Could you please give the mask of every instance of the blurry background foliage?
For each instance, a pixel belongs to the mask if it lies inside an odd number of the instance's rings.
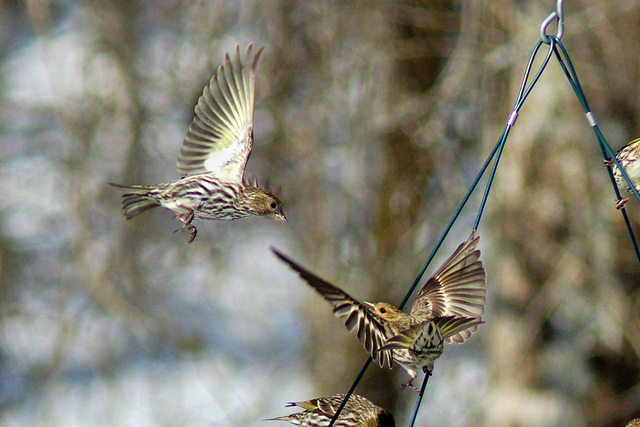
[[[333,1],[7,0],[0,1],[0,425],[261,426],[261,419],[288,413],[284,402],[346,391],[367,356],[332,313],[327,304],[268,251],[272,244],[360,299],[400,301],[505,124],[541,21],[555,8],[555,1]],[[553,61],[520,114],[508,143],[479,233],[488,275],[487,322],[465,346],[448,345],[429,383],[417,426],[619,426],[640,413],[640,311],[638,307],[640,274],[593,135],[561,70]],[[175,160],[199,95],[227,50],[252,42],[267,47],[259,68],[254,150],[247,174],[268,181],[285,202],[288,226],[264,218],[200,223],[197,241],[186,247],[173,214],[158,209],[127,223],[121,214],[119,196],[106,182],[164,182],[176,178]],[[566,3],[565,42],[602,129],[614,150],[640,135],[640,3],[634,0],[578,0]],[[404,373],[371,367],[357,391],[394,413],[399,426],[406,425],[416,394],[398,391]],[[479,196],[475,196],[427,274],[467,237]],[[640,207],[634,199],[626,206],[639,231]]]

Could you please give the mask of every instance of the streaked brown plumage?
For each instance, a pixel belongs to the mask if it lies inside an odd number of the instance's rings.
[[[311,286],[333,306],[335,316],[344,319],[348,330],[355,333],[365,349],[381,367],[391,367],[394,360],[407,371],[412,379],[405,385],[410,386],[420,367],[430,375],[434,362],[442,353],[444,341],[462,343],[476,331],[484,311],[486,292],[485,286],[486,276],[480,257],[480,252],[476,247],[479,237],[473,232],[467,241],[460,245],[455,251],[426,283],[418,295],[409,314],[403,312],[394,306],[384,302],[359,302],[345,292],[315,275],[273,248],[274,253],[293,268]]]
[[[338,427],[395,427],[395,422],[392,414],[361,396],[355,394],[350,397],[333,426]],[[344,394],[334,394],[336,395],[299,402],[289,402],[286,406],[298,406],[304,410],[290,415],[264,420],[269,421],[279,420],[288,421],[292,424],[304,427],[327,427],[341,404],[345,396]]]
[[[627,174],[637,191],[640,191],[640,161],[637,160],[640,158],[640,139],[635,139],[619,150],[616,154],[616,158]],[[613,175],[619,190],[624,192],[633,193],[630,187],[619,169],[612,160],[604,162],[606,166],[611,166]],[[615,208],[620,209],[625,205],[629,198],[623,198],[616,202]]]
[[[225,55],[224,61],[203,91],[195,109],[195,115],[180,149],[177,165],[184,177],[168,183],[150,186],[109,184],[125,191],[123,195],[123,208],[126,219],[130,219],[151,208],[161,206],[174,212],[184,226],[178,230],[191,232],[189,243],[195,238],[198,229],[191,223],[195,219],[231,220],[254,215],[261,216],[270,216],[281,222],[286,222],[280,200],[272,193],[246,182],[244,178],[244,170],[253,146],[253,122],[255,87],[255,72],[258,60],[264,48],[255,50],[250,43],[242,56],[237,45],[233,56]]]

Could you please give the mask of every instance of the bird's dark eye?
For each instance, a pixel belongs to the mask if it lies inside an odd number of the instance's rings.
[[[385,314],[387,310],[385,308],[381,308],[380,311],[382,314]]]
[[[277,206],[278,205],[274,202],[271,202],[270,207],[271,209],[275,209]]]

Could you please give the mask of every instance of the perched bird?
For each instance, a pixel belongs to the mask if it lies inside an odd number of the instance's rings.
[[[195,108],[195,115],[181,147],[177,163],[178,171],[183,174],[182,178],[168,183],[156,185],[131,185],[109,184],[123,190],[123,207],[125,218],[130,219],[142,212],[157,206],[161,206],[174,212],[183,225],[178,231],[187,231],[191,233],[188,244],[196,237],[197,229],[191,222],[195,219],[231,220],[254,215],[261,216],[270,216],[282,223],[286,222],[280,200],[272,193],[244,181],[244,170],[253,146],[253,125],[256,65],[264,48],[256,49],[250,43],[242,56],[238,44],[232,57],[226,54],[224,61],[203,91]]]
[[[627,423],[625,427],[640,427],[640,418],[634,418]]]
[[[444,341],[462,343],[476,331],[484,311],[486,292],[485,286],[486,276],[480,257],[480,251],[475,249],[479,238],[474,231],[466,242],[462,243],[455,251],[425,284],[416,299],[409,314],[403,312],[394,306],[384,302],[375,303],[358,301],[340,289],[318,277],[272,247],[272,250],[333,306],[334,316],[344,319],[348,330],[355,333],[365,349],[381,367],[391,367],[394,360],[410,374],[410,381],[405,385],[413,388],[412,383],[421,367],[428,376],[432,372],[434,361],[442,354]]]
[[[640,139],[635,139],[618,151],[615,156],[618,161],[626,173],[638,192],[640,192],[640,161],[637,160],[640,158]],[[606,166],[611,166],[613,175],[619,190],[630,193],[634,193],[624,178],[620,170],[612,160],[608,160],[604,162]],[[630,199],[628,198],[618,200],[615,207],[620,210],[627,202]]]
[[[395,427],[395,422],[392,414],[361,396],[355,394],[350,397],[333,426],[338,427]],[[315,427],[328,426],[332,418],[344,399],[345,394],[336,394],[332,396],[319,398],[301,402],[289,402],[286,406],[298,406],[304,410],[290,415],[264,420],[269,421],[279,420],[288,421],[292,424],[304,427]]]

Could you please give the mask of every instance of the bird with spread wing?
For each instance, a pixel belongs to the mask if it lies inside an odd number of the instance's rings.
[[[294,270],[312,287],[333,306],[335,316],[344,320],[348,331],[354,332],[366,350],[381,367],[391,367],[393,360],[404,368],[411,377],[406,386],[411,387],[419,369],[430,375],[436,359],[442,354],[444,341],[462,343],[468,339],[482,322],[486,297],[486,274],[480,256],[480,251],[476,249],[479,238],[474,231],[466,242],[462,243],[425,284],[416,299],[409,315],[387,302],[359,302],[345,292],[307,270],[274,248],[273,252]]]
[[[182,178],[168,183],[156,185],[131,185],[109,184],[123,190],[123,207],[125,218],[130,219],[151,208],[161,206],[174,212],[183,225],[178,231],[190,231],[189,244],[196,236],[197,230],[191,221],[198,219],[230,220],[251,216],[270,216],[281,222],[286,222],[281,202],[274,194],[244,180],[244,170],[253,146],[253,124],[256,70],[257,63],[264,48],[256,49],[250,43],[242,55],[237,44],[233,55],[226,54],[224,61],[203,91],[195,108],[195,115],[180,149],[177,165],[178,171],[183,174]]]

